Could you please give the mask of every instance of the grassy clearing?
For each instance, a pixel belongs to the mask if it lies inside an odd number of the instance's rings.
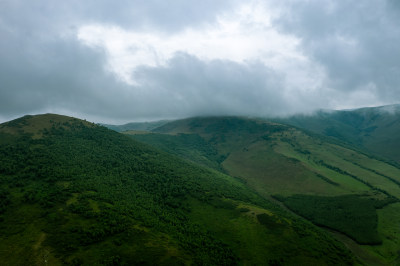
[[[247,182],[248,185],[264,195],[274,194],[278,193],[287,195],[303,193],[336,195],[346,193],[343,189],[327,182],[317,176],[317,174],[306,168],[301,162],[276,153],[272,148],[265,144],[261,143],[254,143],[254,145],[236,152],[232,152],[228,158],[223,162],[223,166],[231,175],[239,177]]]
[[[381,163],[379,169],[381,173],[380,175],[378,170],[369,168],[369,164],[376,165],[378,160],[371,159],[363,154],[355,153],[354,151],[328,143],[327,147],[331,152],[328,154],[318,154],[319,158],[347,172],[360,178],[375,187],[386,191],[396,197],[400,195],[400,182],[396,181],[397,176],[393,175],[393,173],[399,173],[395,170],[396,168],[388,164]]]
[[[312,156],[301,153],[297,151],[290,145],[286,143],[279,143],[274,150],[279,153],[285,156],[290,158],[294,158],[302,162],[305,167],[314,172],[319,174],[340,185],[342,189],[337,195],[341,194],[356,193],[360,193],[370,191],[370,187],[365,184],[354,179],[348,176],[333,170],[322,165],[316,162],[316,158],[321,159],[321,154],[325,154],[325,158],[331,154],[325,149],[319,149],[315,151],[311,149],[309,151]],[[319,195],[330,195],[324,191]],[[331,161],[329,158],[325,160]]]
[[[301,161],[309,168],[321,174],[333,182],[340,184],[341,187],[346,189],[350,193],[357,193],[375,190],[392,195],[399,198],[400,188],[400,183],[396,174],[400,174],[400,170],[393,166],[366,156],[348,148],[343,147],[330,143],[325,143],[321,145],[311,138],[303,134],[294,134],[289,138],[291,133],[287,132],[285,135],[278,138],[274,147],[275,151],[284,155]],[[373,169],[368,165],[373,165],[378,166],[379,172],[377,169]]]

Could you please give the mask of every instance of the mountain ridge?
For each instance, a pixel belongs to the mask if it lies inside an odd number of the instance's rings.
[[[335,111],[325,112],[321,111],[311,115],[297,115],[285,118],[275,119],[273,120],[282,123],[292,125],[320,134],[336,138],[371,152],[395,161],[400,163],[400,104],[394,105],[363,108],[352,110]]]

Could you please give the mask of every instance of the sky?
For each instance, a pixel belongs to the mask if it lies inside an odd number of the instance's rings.
[[[132,121],[146,121],[210,115],[234,115],[268,117],[311,112],[318,109],[346,109],[400,103],[400,2],[396,0],[245,0],[204,0],[200,1],[186,0],[130,0],[110,1],[104,0],[70,1],[38,0],[0,0],[0,123],[26,114],[55,113],[73,116],[95,122],[119,124]]]

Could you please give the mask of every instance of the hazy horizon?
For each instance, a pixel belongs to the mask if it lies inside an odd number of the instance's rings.
[[[110,125],[121,126],[132,123],[148,123],[166,121],[171,121],[183,119],[188,119],[196,117],[219,117],[224,116],[228,117],[231,116],[235,117],[235,115],[228,115],[230,114],[220,115],[199,115],[183,117],[159,118],[147,119],[129,120],[131,119],[121,120],[117,119],[111,120],[105,120],[100,118],[97,120],[92,120],[85,117],[74,116],[73,114],[65,113],[54,113],[48,112],[46,113],[32,113],[26,114],[19,116],[14,117],[4,121],[0,121],[0,124],[19,118],[26,115],[32,115],[55,114],[69,116],[95,123],[105,125]],[[356,110],[368,108],[382,108],[381,111],[388,113],[394,114],[399,112],[400,108],[400,104],[390,104],[392,105],[367,106],[358,108],[350,109],[316,109],[312,111],[306,112],[301,112],[290,114],[285,115],[269,116],[260,116],[240,115],[236,115],[238,117],[245,117],[257,119],[284,119],[294,115],[312,116],[319,112],[351,111]],[[391,108],[395,106],[397,108]]]

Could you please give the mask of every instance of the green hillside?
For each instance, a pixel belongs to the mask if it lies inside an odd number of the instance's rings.
[[[321,111],[312,115],[296,115],[291,117],[275,120],[283,123],[293,125],[302,128],[321,134],[339,139],[356,145],[373,153],[395,161],[398,163],[400,162],[400,105],[391,105],[389,106],[375,107],[341,111]]]
[[[147,122],[133,122],[121,125],[119,125],[101,124],[101,125],[118,132],[130,131],[134,130],[135,131],[150,131],[165,124],[169,122],[168,120],[159,120],[161,121]]]
[[[343,245],[321,230],[287,212],[254,192],[244,184],[246,178],[239,180],[212,169],[203,167],[137,142],[128,137],[103,127],[69,117],[48,114],[36,116],[27,116],[0,125],[0,256],[2,265],[233,265],[349,265],[357,263]],[[216,146],[219,153],[228,156],[228,146]],[[212,151],[207,161],[213,161],[216,155]],[[360,185],[359,190],[369,192],[370,188]],[[209,154],[207,146],[199,154]]]
[[[131,137],[182,157],[188,160],[217,169],[234,177],[247,186],[255,190],[266,199],[275,198],[291,210],[317,225],[347,235],[345,243],[353,242],[349,247],[367,264],[387,264],[396,262],[400,249],[400,235],[394,228],[400,221],[396,213],[399,207],[400,191],[400,169],[393,165],[387,163],[333,139],[305,132],[293,127],[261,120],[232,117],[206,117],[174,121],[156,129],[151,134],[133,135]]]

